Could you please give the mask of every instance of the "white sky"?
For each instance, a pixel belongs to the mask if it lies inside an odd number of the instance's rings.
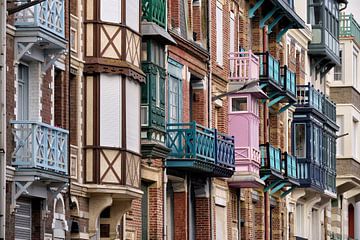
[[[360,0],[348,0],[349,3],[346,10],[344,11],[347,13],[352,13],[355,17],[357,22],[360,24]]]

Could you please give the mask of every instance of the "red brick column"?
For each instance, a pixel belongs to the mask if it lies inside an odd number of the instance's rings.
[[[163,235],[163,194],[162,187],[159,188],[151,187],[149,189],[149,235],[150,239],[162,239]]]
[[[195,202],[196,210],[195,208],[196,214],[195,212],[196,220],[196,240],[206,240],[211,238],[210,233],[211,235],[210,220],[211,215],[210,210],[210,199],[205,197],[196,197]]]
[[[187,218],[188,220],[187,213],[188,208],[187,203],[187,194],[184,190],[183,192],[174,192],[174,230],[175,240],[187,240],[188,238],[188,225]]]

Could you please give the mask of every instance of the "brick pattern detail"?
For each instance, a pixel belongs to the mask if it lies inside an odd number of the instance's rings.
[[[195,214],[196,218],[195,222],[196,228],[195,226],[196,231],[195,236],[196,240],[203,240],[210,239],[210,233],[211,235],[210,226],[210,200],[209,198],[201,197],[197,197],[195,200],[195,207],[196,205]]]
[[[188,234],[187,236],[188,230],[188,216],[187,211],[188,207],[187,200],[187,193],[185,192],[175,192],[174,195],[174,240],[187,240],[188,238]]]

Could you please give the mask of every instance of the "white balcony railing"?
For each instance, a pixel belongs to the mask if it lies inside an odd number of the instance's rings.
[[[61,128],[51,126],[47,124],[33,121],[10,121],[13,127],[13,131],[15,143],[14,151],[12,155],[13,161],[13,165],[19,168],[34,168],[41,169],[66,175],[68,174],[68,131]]]
[[[41,3],[25,9],[19,12],[15,16],[15,26],[20,27],[40,27],[52,33],[61,37],[64,37],[64,0],[47,0]]]

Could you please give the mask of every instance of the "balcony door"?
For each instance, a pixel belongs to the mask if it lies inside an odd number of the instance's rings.
[[[168,122],[171,123],[177,123],[181,122],[182,118],[182,80],[181,82],[182,76],[182,65],[170,59],[169,60],[169,64],[168,68],[169,76],[168,99],[168,107],[169,105],[168,114]]]
[[[29,67],[23,64],[19,64],[18,69],[18,76],[17,97],[17,120],[28,120],[29,116]]]

